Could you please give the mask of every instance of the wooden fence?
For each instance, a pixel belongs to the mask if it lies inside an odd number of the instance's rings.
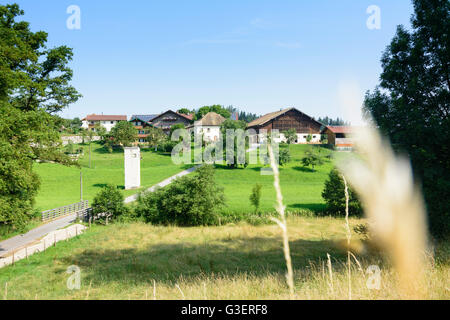
[[[49,210],[41,212],[43,222],[47,222],[56,219],[74,214],[77,214],[77,218],[84,219],[90,210],[88,200],[81,202]]]

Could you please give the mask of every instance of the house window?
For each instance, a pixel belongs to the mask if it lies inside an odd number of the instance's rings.
[[[207,129],[208,134],[211,130],[210,128],[207,128]]]
[[[114,124],[114,121],[109,122],[112,124]]]

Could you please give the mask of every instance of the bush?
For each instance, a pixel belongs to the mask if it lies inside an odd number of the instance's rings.
[[[303,166],[307,167],[311,166],[313,171],[315,171],[315,167],[318,166],[322,165],[324,163],[322,154],[321,153],[320,149],[311,147],[305,153],[305,157],[303,157],[301,161]]]
[[[158,149],[163,152],[169,153],[172,152],[173,148],[178,144],[178,142],[170,141],[166,141],[158,145]]]
[[[327,213],[338,216],[345,216],[346,203],[345,192],[345,185],[341,175],[337,169],[334,169],[330,172],[328,180],[325,183],[325,187],[323,191],[322,196],[325,201],[327,205]],[[349,215],[354,216],[358,216],[362,215],[363,210],[360,202],[354,190],[349,186]]]
[[[173,224],[183,226],[213,225],[218,223],[219,219],[218,210],[225,204],[224,197],[223,188],[217,185],[214,179],[214,168],[210,165],[204,165],[190,176],[185,176],[176,180],[171,184],[163,189],[159,189],[152,193],[150,192],[142,193],[139,198],[136,210],[137,215],[144,217],[146,221],[155,224]]]
[[[257,184],[253,187],[252,192],[249,198],[251,203],[255,208],[255,213],[258,213],[260,205],[262,185],[258,184]]]
[[[291,162],[291,155],[289,149],[281,149],[279,152],[279,165],[282,166],[283,166],[288,163]]]
[[[128,213],[128,209],[124,204],[124,198],[122,194],[116,187],[111,185],[107,185],[96,195],[93,201],[92,206],[93,212],[95,215],[103,213],[108,213],[113,219],[123,214]]]

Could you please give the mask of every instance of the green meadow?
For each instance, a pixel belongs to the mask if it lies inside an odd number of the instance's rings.
[[[99,143],[93,143],[91,154],[91,168],[89,168],[89,147],[84,145],[85,154],[80,160],[81,168],[63,166],[58,164],[44,163],[35,163],[35,170],[41,178],[41,187],[36,200],[36,209],[41,210],[46,210],[80,201],[80,170],[83,175],[83,199],[91,201],[99,190],[107,184],[112,184],[122,189],[124,184],[124,162],[123,153],[120,149],[109,154]],[[324,156],[325,162],[314,171],[301,165],[301,159],[308,147],[304,145],[291,145],[286,147],[290,149],[292,159],[290,163],[280,168],[281,184],[285,202],[290,211],[319,210],[324,208],[324,204],[321,194],[325,181],[333,165],[332,160],[325,157],[333,151],[319,147]],[[261,174],[262,165],[251,165],[245,168],[230,169],[223,165],[216,165],[216,181],[225,188],[226,203],[225,212],[242,213],[255,212],[249,200],[252,189],[257,183],[262,185],[261,212],[274,211],[275,192],[273,186],[273,176]],[[143,158],[141,162],[141,181],[143,189],[156,184],[190,167],[190,165],[173,165],[170,155],[154,151],[150,149],[143,149],[141,153]],[[123,190],[126,197],[140,191],[138,190]]]
[[[82,172],[83,178],[83,199],[92,201],[96,193],[107,184],[111,184],[116,186],[121,189],[124,189],[124,158],[123,151],[117,149],[112,153],[107,152],[100,143],[92,143],[91,158],[91,168],[89,168],[89,145],[81,145],[84,149],[84,155],[79,161],[81,165],[81,169],[76,167],[68,167],[57,164],[47,163],[36,163],[34,168],[41,180],[41,186],[36,201],[36,208],[39,210],[45,210],[74,203],[80,201],[80,171]],[[170,154],[157,153],[149,149],[143,149],[141,152],[142,159],[141,164],[141,181],[142,189],[156,184],[190,167],[185,165],[174,165],[171,160]],[[123,190],[124,195],[128,196],[136,193],[140,190]]]

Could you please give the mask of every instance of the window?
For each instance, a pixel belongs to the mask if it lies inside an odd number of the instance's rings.
[[[114,121],[109,122],[112,124],[114,124]]]
[[[207,132],[210,133],[211,129],[209,128],[207,128]]]

